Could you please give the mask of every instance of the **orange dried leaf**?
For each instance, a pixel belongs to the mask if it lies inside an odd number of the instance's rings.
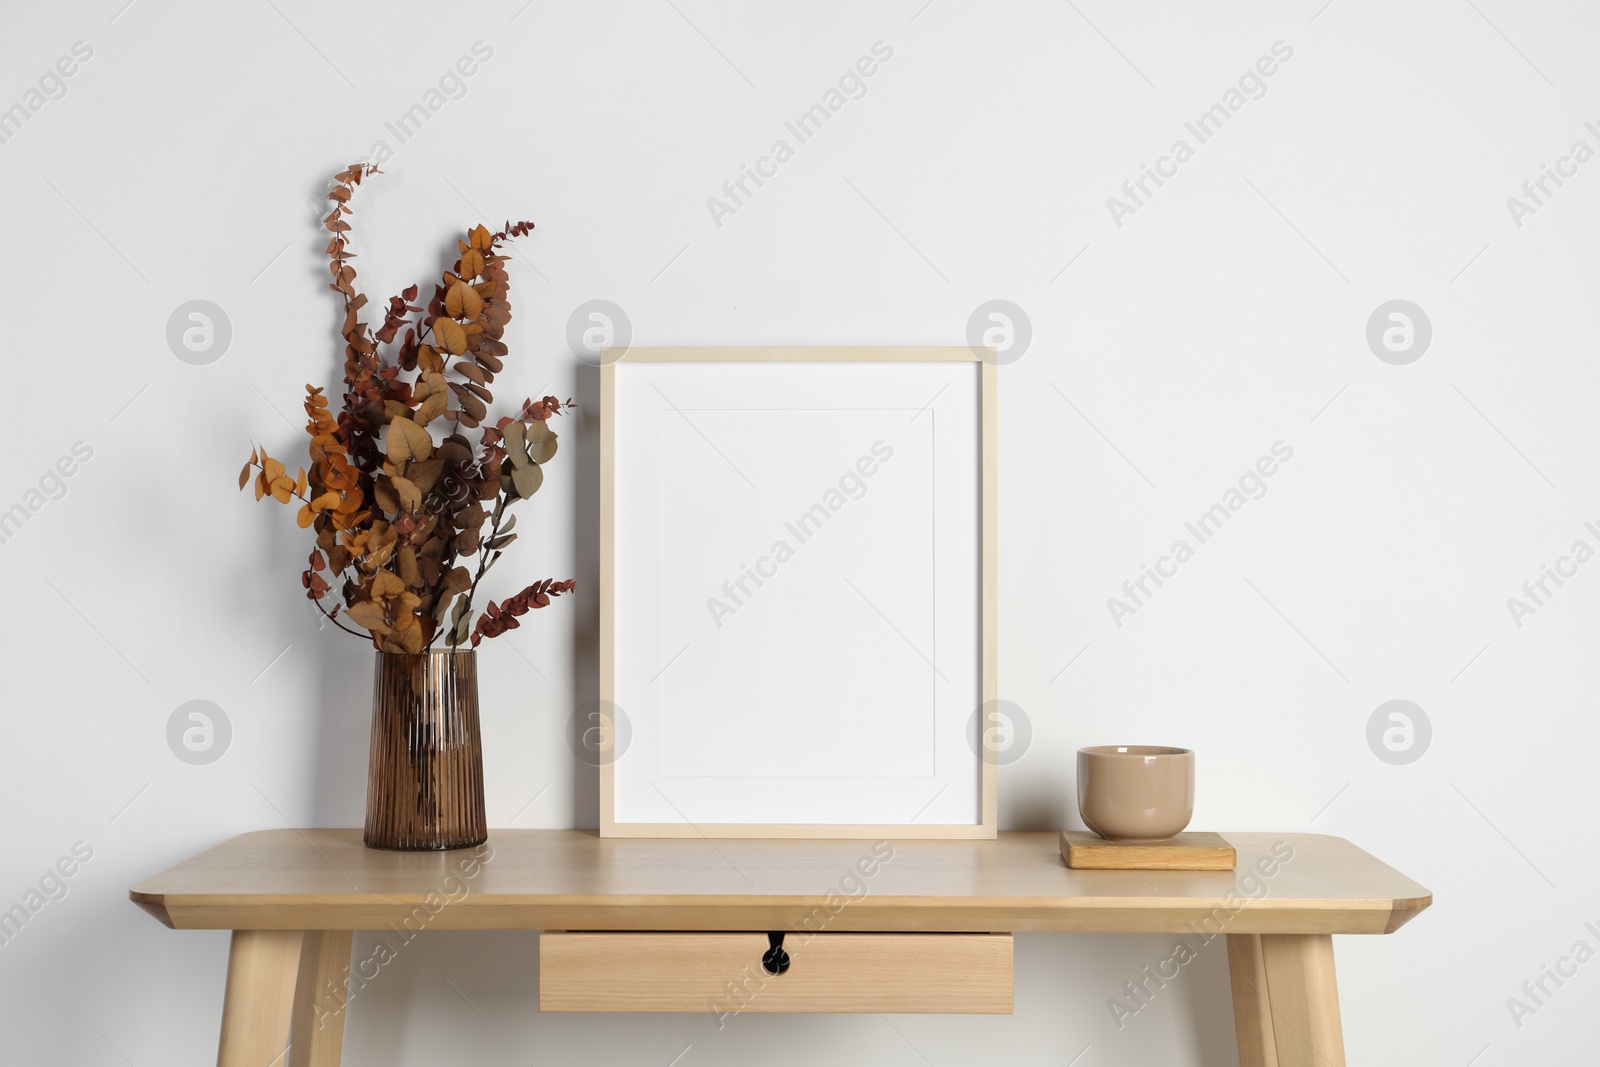
[[[376,634],[382,635],[390,632],[384,608],[378,601],[366,600],[349,607],[345,613],[352,620]]]
[[[425,426],[434,419],[444,413],[448,404],[448,394],[442,390],[427,397],[412,416],[415,422],[419,425]]]
[[[432,327],[436,338],[441,346],[452,355],[462,355],[467,349],[467,336],[461,325],[448,318],[440,317],[435,319]]]
[[[396,553],[396,562],[400,576],[407,586],[418,586],[422,583],[416,555],[413,549],[408,546],[404,546]]]
[[[450,595],[467,590],[472,584],[471,575],[465,567],[456,565],[446,576],[441,591],[441,595]]]
[[[436,454],[435,458],[410,465],[407,477],[425,494],[432,490],[442,474],[445,466],[445,461]]]
[[[416,485],[408,479],[397,476],[391,476],[390,482],[397,496],[401,509],[414,513],[420,509],[422,501],[422,494]]]
[[[430,373],[442,373],[445,367],[444,358],[436,347],[426,344],[419,347],[417,360],[419,368]]]
[[[374,574],[371,589],[373,598],[397,596],[405,591],[404,583],[399,576],[389,570],[379,570]]]
[[[389,426],[386,453],[389,460],[396,463],[401,463],[413,460],[425,460],[431,456],[433,451],[433,440],[425,429],[408,419],[395,419]]]
[[[446,311],[454,318],[476,319],[483,310],[483,301],[472,287],[462,282],[458,282],[448,290],[446,298]]]
[[[375,478],[372,488],[375,501],[385,513],[394,513],[400,511],[400,506],[398,497],[390,484],[387,476]]]

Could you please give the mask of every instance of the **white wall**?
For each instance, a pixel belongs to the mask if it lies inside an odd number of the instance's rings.
[[[491,825],[547,828],[594,824],[593,774],[578,774],[563,735],[571,708],[594,693],[593,405],[563,339],[568,314],[590,298],[617,302],[642,343],[961,343],[973,308],[999,297],[1027,310],[1032,344],[1002,375],[1002,692],[1031,716],[1034,746],[1003,778],[1004,826],[1063,827],[1077,746],[1124,739],[1193,744],[1201,754],[1197,827],[1346,835],[1435,890],[1437,905],[1395,936],[1338,942],[1347,1042],[1353,1064],[1568,1064],[1589,1059],[1600,964],[1587,964],[1519,1027],[1506,1001],[1581,940],[1597,948],[1592,834],[1600,564],[1585,565],[1533,614],[1514,620],[1506,602],[1599,520],[1592,301],[1600,163],[1583,167],[1518,226],[1505,200],[1580,139],[1600,149],[1595,11],[1576,3],[1332,1],[1190,5],[900,3],[730,4],[706,0],[367,5],[96,0],[95,4],[7,6],[0,38],[0,108],[16,101],[79,40],[93,53],[0,149],[9,435],[0,508],[18,503],[79,440],[93,455],[0,549],[5,589],[6,739],[0,761],[8,818],[0,906],[10,906],[80,840],[94,856],[0,953],[0,1010],[7,1062],[146,1065],[212,1062],[227,935],[167,932],[126,901],[127,886],[233,834],[265,827],[357,824],[361,815],[370,653],[343,635],[318,632],[295,582],[307,546],[291,519],[232,488],[252,439],[286,455],[301,448],[297,391],[335,378],[335,309],[307,203],[331,171],[387,139],[396,154],[359,202],[360,266],[375,300],[436,270],[452,233],[478,221],[537,220],[512,267],[517,314],[502,397],[551,392],[587,400],[502,572],[579,578],[579,592],[488,647],[483,662]],[[537,1015],[533,936],[433,934],[412,947],[353,1005],[347,1063],[811,1063],[835,1054],[873,1063],[1226,1064],[1232,1054],[1223,953],[1214,949],[1119,1031],[1105,1004],[1127,977],[1168,952],[1167,937],[1019,937],[1016,1015],[1003,1018],[739,1017],[720,1033],[709,1016],[609,1019]],[[894,54],[813,140],[719,227],[706,203],[879,40]],[[1280,440],[1294,458],[1120,627],[1106,602]],[[1141,207],[1115,224],[1106,199],[1157,157],[1279,40],[1293,57]],[[1368,316],[1397,297],[1426,309],[1434,339],[1420,361],[1390,366],[1367,347]],[[224,708],[234,735],[221,761],[192,767],[168,750],[167,719],[193,698]],[[1368,749],[1368,717],[1391,698],[1425,708],[1434,735],[1422,760],[1391,766]],[[225,309],[233,342],[215,364],[181,363],[164,337],[169,314],[193,298]],[[404,146],[384,130],[479,40],[494,54]]]

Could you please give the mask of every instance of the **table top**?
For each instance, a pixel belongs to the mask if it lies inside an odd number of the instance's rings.
[[[1389,933],[1433,902],[1430,891],[1341,838],[1304,834],[1226,833],[1239,857],[1233,872],[1069,871],[1054,832],[1007,832],[990,841],[867,840],[660,840],[600,838],[593,830],[492,830],[485,846],[451,852],[401,853],[365,849],[358,829],[264,830],[234,838],[132,888],[131,899],[168,926],[180,929],[378,929],[382,928],[604,930],[775,930],[993,932]]]

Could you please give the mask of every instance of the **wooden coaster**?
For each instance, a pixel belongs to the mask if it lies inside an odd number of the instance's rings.
[[[1207,832],[1185,832],[1165,841],[1133,844],[1108,841],[1089,831],[1063,831],[1060,836],[1060,849],[1068,868],[1090,870],[1232,871],[1236,865],[1236,850],[1220,834]]]

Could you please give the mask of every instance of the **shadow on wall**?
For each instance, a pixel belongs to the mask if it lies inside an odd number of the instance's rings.
[[[322,617],[310,600],[300,599],[293,641],[310,646],[316,689],[309,764],[311,805],[302,827],[346,827],[364,824],[366,773],[373,687],[373,651],[371,643],[339,631]],[[321,253],[329,235],[318,221],[334,206],[325,197],[333,184],[325,176],[307,193],[307,247],[313,246],[317,255],[307,266],[307,279],[329,297],[322,308],[331,337],[335,339],[343,315],[336,294],[326,293],[327,272]],[[295,567],[304,569],[304,556],[311,548],[306,532],[290,523],[275,523],[294,547]],[[342,376],[342,349],[335,349],[325,362],[326,381],[336,384]],[[295,448],[304,452],[304,434],[295,438]],[[286,808],[285,817],[301,818]]]
[[[573,645],[573,705],[558,726],[571,737],[572,719],[578,709],[599,699],[599,584],[600,368],[575,358],[578,417],[575,475],[572,479],[575,517],[574,564],[579,589],[587,589],[590,594],[576,598],[578,615]],[[574,757],[573,794],[574,827],[597,828],[599,820],[599,769]]]
[[[422,1044],[448,1050],[451,1062],[569,1062],[666,1064],[675,1057],[710,1067],[757,1062],[800,1064],[836,1057],[865,1063],[1002,1062],[1020,1067],[1157,1064],[1233,1067],[1237,1062],[1224,941],[1218,937],[1174,979],[1149,994],[1147,1006],[1119,1027],[1106,1005],[1124,983],[1171,954],[1174,935],[1026,934],[1017,936],[1014,1015],[805,1015],[741,1013],[720,1029],[715,1011],[635,1016],[549,1013],[533,1010],[538,980],[538,941],[535,932],[482,932],[435,933],[405,945],[351,1004],[346,1042],[366,1063],[393,1063]],[[384,934],[370,931],[356,934],[356,958],[363,958]]]
[[[1016,1014],[1009,1018],[1014,1029],[1029,1029],[1028,1019],[1040,1015],[1073,1020],[1073,1028],[1055,1041],[1065,1063],[1091,1045],[1081,1064],[1127,1064],[1192,1063],[1204,1067],[1234,1067],[1238,1064],[1225,940],[1216,936],[1173,978],[1160,981],[1147,975],[1172,955],[1178,934],[1016,934],[1015,973]],[[1128,993],[1129,982],[1143,985],[1138,1000]],[[1113,1002],[1138,1008],[1134,1013],[1112,1010]]]
[[[326,621],[322,632],[315,632],[316,621],[309,621],[302,639],[312,645],[315,662],[317,716],[313,728],[311,803],[308,826],[320,827],[363,826],[364,818],[375,653],[370,643],[340,632]]]

